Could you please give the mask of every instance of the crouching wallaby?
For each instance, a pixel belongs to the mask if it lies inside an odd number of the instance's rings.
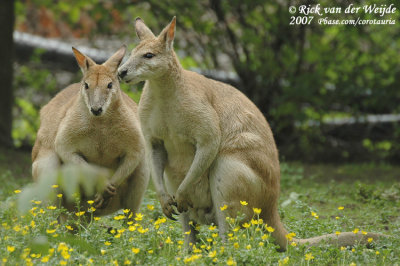
[[[253,207],[262,209],[260,216],[263,220],[275,229],[273,236],[281,248],[285,249],[288,243],[286,236],[288,233],[281,222],[278,212],[278,200],[280,188],[280,169],[277,150],[270,127],[260,111],[246,96],[232,86],[206,78],[194,72],[183,70],[173,49],[176,18],[156,37],[140,18],[137,18],[135,24],[140,43],[132,52],[126,63],[119,68],[119,76],[127,82],[135,83],[146,80],[139,106],[139,114],[152,166],[152,176],[164,214],[171,219],[175,213],[173,205],[177,207],[183,230],[192,232],[186,236],[186,245],[196,240],[195,223],[216,223],[219,227],[220,234],[224,239],[227,229],[226,216],[236,217],[238,211],[245,213],[245,220],[250,220],[253,215]],[[315,244],[324,239],[332,239],[340,245],[345,245],[368,237],[377,238],[377,234],[368,234],[364,236],[360,234],[343,233],[338,237],[334,235],[326,235],[311,239],[302,239],[292,240],[301,243]],[[245,201],[249,204],[242,207],[241,202]]]
[[[42,108],[40,114],[41,123],[32,153],[32,169],[33,179],[37,180],[44,172],[55,170],[63,163],[82,164],[92,164],[110,169],[113,174],[109,179],[105,191],[101,191],[96,194],[94,200],[97,215],[104,215],[122,208],[137,212],[148,183],[150,171],[145,160],[145,142],[142,133],[137,113],[137,105],[120,88],[117,74],[117,70],[125,54],[126,49],[124,45],[102,65],[97,65],[94,61],[77,50],[72,48],[76,59],[83,73],[83,77],[81,82],[69,86],[56,95],[49,103]]]

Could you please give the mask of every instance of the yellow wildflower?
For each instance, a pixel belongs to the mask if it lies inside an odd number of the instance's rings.
[[[143,215],[140,213],[136,213],[135,221],[136,220],[137,221],[141,221],[143,219]]]
[[[338,209],[339,210],[343,210],[345,208],[343,206],[339,206]]]
[[[261,209],[259,208],[253,208],[253,212],[258,215],[259,214],[261,213]]]
[[[361,232],[363,235],[367,235],[367,232],[362,230]]]
[[[250,224],[248,223],[244,223],[242,226],[245,228],[249,228],[250,226]]]
[[[368,240],[368,243],[371,243],[373,240],[373,238],[368,238],[367,242]]]
[[[149,254],[153,254],[154,251],[152,249],[147,251]]]
[[[240,204],[244,206],[248,205],[249,204],[245,201],[240,201]]]
[[[215,250],[211,252],[208,254],[208,257],[213,258],[217,255],[217,251]]]
[[[57,194],[58,199],[59,198],[62,198],[63,195],[61,194]]]
[[[103,255],[106,253],[106,250],[102,249],[100,251],[102,256]]]
[[[124,265],[130,265],[131,263],[131,261],[127,260],[125,260],[124,263]]]
[[[223,211],[227,209],[229,207],[226,205],[222,205],[224,206],[220,207],[220,210]]]
[[[108,241],[104,242],[104,243],[106,246],[110,246],[112,244]]]
[[[21,193],[21,190],[18,189],[13,191],[15,192],[13,193],[17,194]]]
[[[234,248],[238,249],[239,247],[239,243],[237,242],[235,242],[233,246],[234,246]]]
[[[314,255],[313,257],[312,253],[309,253],[305,254],[305,260],[308,261],[314,259]]]
[[[48,229],[45,231],[49,234],[51,234],[55,233],[56,229]]]
[[[82,212],[77,212],[74,214],[78,217],[82,216],[83,214],[84,216],[85,211],[80,211]]]
[[[54,210],[58,208],[55,206],[48,206],[47,209],[52,210]]]
[[[236,263],[231,256],[226,262],[227,265],[229,266],[236,265]]]
[[[172,244],[173,243],[171,239],[169,238],[171,237],[167,237],[167,239],[165,241],[166,244]]]
[[[119,221],[117,220],[121,220],[125,218],[125,216],[123,215],[118,215],[113,218],[113,219]]]
[[[127,214],[128,213],[130,212],[130,209],[123,209],[123,213]]]
[[[335,233],[338,237],[341,233],[340,231],[336,231]]]
[[[356,227],[352,232],[355,234],[357,234],[359,231],[358,227],[357,229]]]
[[[152,205],[148,204],[147,207],[150,211],[154,210],[154,205]]]
[[[216,229],[216,226],[212,225],[210,227],[209,225],[209,230],[212,231]]]
[[[269,233],[271,233],[275,231],[275,229],[271,227],[266,225],[265,228]]]
[[[140,251],[140,249],[138,248],[133,247],[131,250],[134,254],[138,254]]]
[[[15,247],[13,246],[7,246],[7,251],[11,253],[15,251]]]
[[[247,245],[246,248],[246,249],[250,250],[251,249],[251,245]]]
[[[52,188],[56,188],[60,187],[56,184],[52,185]]]

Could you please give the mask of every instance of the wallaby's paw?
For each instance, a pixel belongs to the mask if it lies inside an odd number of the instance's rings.
[[[165,216],[172,220],[176,221],[176,217],[175,219],[172,215],[178,215],[174,209],[173,206],[177,207],[177,204],[174,199],[174,198],[167,194],[164,194],[160,197],[160,201],[163,213],[165,214]]]
[[[190,208],[194,207],[193,206],[193,204],[191,200],[190,194],[178,189],[175,199],[177,204],[177,209],[180,213],[185,212]]]
[[[98,193],[97,193],[94,198],[94,207],[97,209],[101,209],[104,202],[104,199],[102,194]]]
[[[104,193],[107,193],[112,196],[117,194],[117,190],[115,186],[113,184],[109,183],[106,188]]]

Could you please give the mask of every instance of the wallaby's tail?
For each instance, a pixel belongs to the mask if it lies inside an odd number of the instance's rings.
[[[369,233],[371,232],[366,233],[356,232],[358,233],[350,232],[343,232],[338,235],[336,234],[328,234],[320,236],[304,239],[295,239],[294,237],[292,241],[298,244],[313,246],[319,245],[321,242],[333,245],[340,246],[351,246],[357,244],[367,245],[367,244],[375,242],[380,238],[386,238],[387,236],[382,234],[376,233]]]

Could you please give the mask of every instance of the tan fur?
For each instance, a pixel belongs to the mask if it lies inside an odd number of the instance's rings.
[[[125,47],[123,47],[102,65],[98,65],[74,48],[74,53],[83,73],[82,82],[71,85],[60,92],[46,105],[42,108],[40,114],[41,124],[32,153],[32,171],[33,179],[37,180],[44,172],[57,169],[61,163],[92,164],[112,169],[113,174],[110,178],[105,192],[96,194],[95,203],[98,209],[96,214],[101,215],[107,214],[122,208],[137,212],[149,180],[149,171],[145,161],[145,144],[137,113],[137,106],[125,93],[120,90],[117,75],[117,69],[125,53]],[[93,109],[98,110],[103,110],[100,114],[94,115]],[[84,88],[87,83],[89,88]]]
[[[173,50],[173,42],[176,18],[156,38],[140,19],[136,19],[136,31],[141,41],[125,64],[119,68],[120,76],[129,82],[146,81],[139,107],[139,115],[152,163],[152,176],[164,214],[171,218],[174,213],[173,205],[177,206],[184,232],[191,229],[191,234],[186,238],[187,242],[195,242],[195,230],[189,226],[189,221],[218,224],[221,237],[225,237],[227,229],[226,216],[236,217],[238,211],[244,213],[247,221],[253,217],[253,207],[262,209],[260,217],[269,225],[275,229],[273,236],[282,249],[286,248],[288,242],[286,238],[287,231],[281,222],[278,212],[278,202],[280,187],[280,170],[278,153],[270,127],[259,109],[243,94],[231,86],[205,77],[182,68]],[[147,52],[156,55],[150,59],[143,57]],[[312,243],[321,241],[325,237],[319,237],[318,240],[310,239]],[[220,207],[228,205],[228,210],[221,211]],[[249,202],[246,207],[241,205],[240,201]],[[305,244],[305,240],[294,240]]]

